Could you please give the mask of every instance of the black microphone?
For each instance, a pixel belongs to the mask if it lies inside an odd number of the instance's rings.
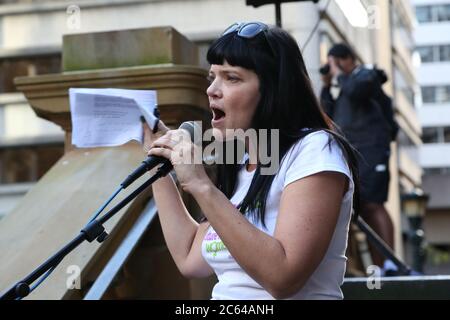
[[[121,185],[124,189],[127,187],[146,172],[150,170],[159,164],[164,164],[160,167],[164,167],[168,173],[173,167],[169,160],[163,157],[157,156],[150,156],[145,160],[143,161],[141,165],[124,180]],[[192,141],[197,144],[199,139],[201,136],[201,129],[197,123],[193,121],[187,121],[189,122],[184,122],[180,125],[179,129],[186,130],[189,134]]]

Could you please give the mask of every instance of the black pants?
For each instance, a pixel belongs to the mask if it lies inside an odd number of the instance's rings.
[[[389,147],[369,146],[355,146],[359,153],[358,158],[361,201],[363,202],[376,203],[382,204],[387,201],[390,176],[389,171],[389,165],[390,149]]]

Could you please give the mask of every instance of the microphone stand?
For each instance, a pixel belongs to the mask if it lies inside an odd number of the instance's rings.
[[[172,168],[171,162],[166,162],[158,168],[156,173],[148,180],[129,195],[100,218],[92,221],[85,226],[85,228],[80,231],[80,234],[71,241],[26,277],[14,285],[0,296],[0,300],[10,300],[21,299],[25,297],[31,292],[30,285],[46,273],[53,269],[73,250],[86,240],[89,242],[96,240],[100,243],[104,241],[108,235],[103,226],[103,224],[107,221],[155,181],[169,173]]]

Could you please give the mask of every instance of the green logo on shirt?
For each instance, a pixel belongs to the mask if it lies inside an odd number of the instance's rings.
[[[213,241],[206,243],[206,252],[211,253],[212,253],[213,257],[216,257],[218,251],[222,251],[227,250],[227,249],[222,241]]]

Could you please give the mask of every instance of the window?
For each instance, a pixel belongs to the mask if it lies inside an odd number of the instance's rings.
[[[397,139],[398,145],[402,146],[403,147],[416,147],[416,144],[404,130],[400,127],[398,132]]]
[[[396,35],[402,43],[404,47],[408,50],[408,54],[411,55],[414,48],[414,41],[412,37],[412,31],[409,26],[404,16],[400,14],[401,13],[396,10],[394,10],[393,15],[393,23],[394,31]]]
[[[16,90],[14,83],[14,78],[20,76],[31,76],[39,74],[57,73],[61,72],[61,54],[49,54],[51,55],[40,56],[16,57],[0,58],[0,70],[3,70],[0,74],[0,93],[11,92],[15,92]]]
[[[450,143],[450,126],[445,126],[447,127],[427,127],[423,128],[422,133],[422,139],[423,143]]]
[[[450,61],[450,45],[442,45],[440,46],[439,47],[439,61],[445,62],[446,61]]]
[[[439,142],[439,128],[434,127],[430,127],[428,128],[423,128],[422,135],[422,139],[423,143],[435,143]]]
[[[434,103],[435,101],[435,87],[429,86],[431,87],[423,87],[421,88],[422,94],[422,99],[424,103]]]
[[[423,23],[430,22],[431,20],[431,7],[429,6],[419,6],[421,7],[416,7],[416,16],[419,23]]]
[[[319,46],[320,54],[320,63],[325,65],[328,61],[328,52],[332,46],[336,43],[329,34],[325,32],[321,32],[320,35],[320,48]]]
[[[62,142],[58,142],[40,145],[18,145],[14,147],[6,147],[0,146],[0,184],[18,183],[25,182],[31,182],[38,181],[56,162],[64,154],[64,147]]]
[[[450,5],[438,5],[433,7],[434,11],[435,9],[435,13],[437,20],[437,21],[441,22],[446,21],[450,21]]]
[[[421,89],[422,93],[422,97],[423,103],[450,103],[450,85],[442,85],[440,86],[430,86],[422,87]]]
[[[409,87],[404,87],[402,91],[406,98],[409,102],[412,107],[414,107],[415,103],[415,94],[413,90]]]
[[[421,61],[422,63],[427,62],[431,62],[435,61],[434,56],[434,50],[433,46],[421,46],[423,47],[419,47],[416,49],[419,54],[421,58]]]
[[[444,127],[443,129],[444,133],[443,131],[444,138],[444,142],[449,143],[450,143],[450,127]]]
[[[394,78],[395,86],[396,90],[397,90],[403,93],[404,97],[407,99],[411,106],[414,106],[414,95],[415,97],[414,91],[409,83],[406,79],[408,78],[399,68],[395,66],[394,69]]]
[[[421,62],[423,63],[434,62],[445,62],[450,61],[450,45],[446,44],[445,45],[423,46],[417,47],[416,50],[419,54],[421,58]]]
[[[420,6],[416,7],[416,16],[419,23],[442,22],[450,21],[450,4],[446,4],[444,5],[438,5]]]
[[[450,86],[440,86],[436,88],[436,102],[439,103],[443,103],[450,102]]]
[[[445,167],[441,168],[424,168],[424,171],[423,171],[425,175],[439,175],[446,174],[450,173],[450,168],[448,167]]]

